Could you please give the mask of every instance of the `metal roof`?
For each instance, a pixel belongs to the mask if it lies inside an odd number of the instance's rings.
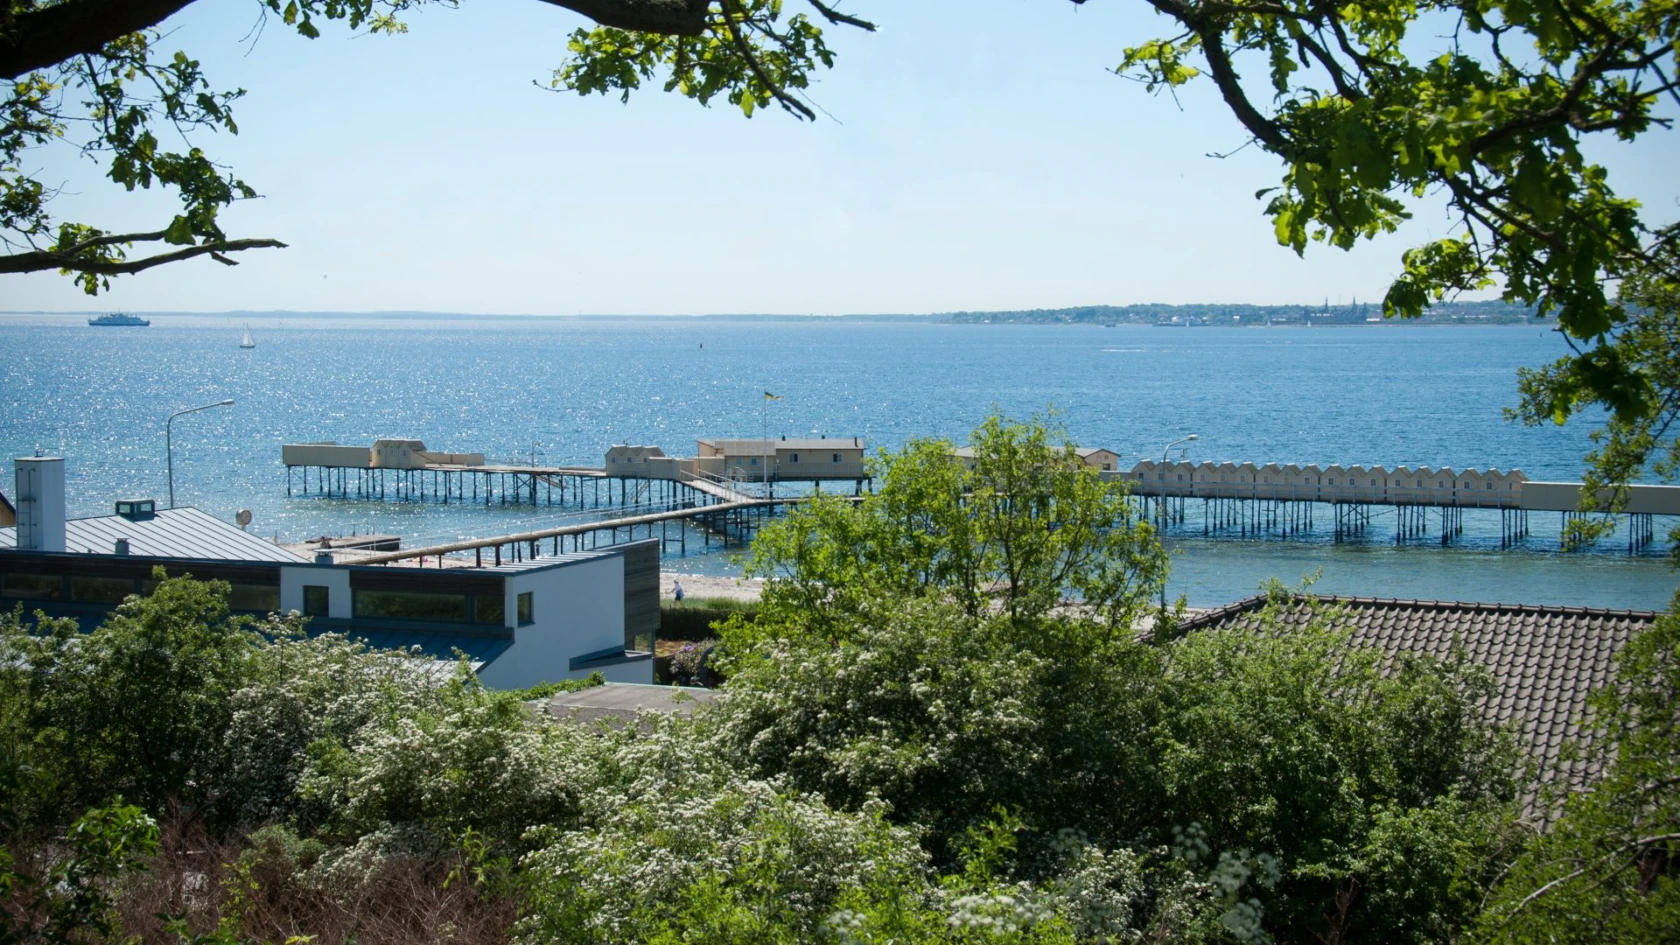
[[[116,539],[127,538],[131,553],[136,556],[206,560],[255,561],[291,564],[308,563],[306,559],[195,508],[161,509],[149,517],[130,519],[117,514],[66,521],[66,552],[113,555]],[[17,529],[0,527],[0,549],[16,548]]]

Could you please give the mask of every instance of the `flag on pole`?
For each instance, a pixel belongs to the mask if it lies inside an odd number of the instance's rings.
[[[775,395],[768,391],[764,391],[764,399],[768,401],[784,399],[782,397]]]

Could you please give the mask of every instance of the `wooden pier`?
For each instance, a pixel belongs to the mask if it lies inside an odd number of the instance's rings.
[[[803,497],[775,497],[775,482],[807,482],[820,492],[824,480],[852,481],[854,496],[873,484],[862,461],[862,440],[808,440],[699,441],[704,455],[694,460],[665,457],[657,447],[614,446],[606,454],[607,466],[485,465],[480,454],[428,453],[418,441],[380,440],[371,448],[304,443],[284,447],[288,495],[351,500],[546,507],[602,512],[603,518],[538,530],[367,556],[370,563],[472,552],[480,564],[486,548],[499,563],[505,550],[517,560],[540,553],[543,542],[556,555],[644,535],[685,552],[692,524],[705,543],[745,541],[775,508]],[[1452,544],[1465,536],[1465,516],[1498,518],[1472,530],[1473,535],[1498,535],[1501,550],[1530,545],[1532,512],[1559,514],[1559,548],[1580,550],[1571,539],[1581,483],[1531,481],[1520,471],[1368,466],[1142,462],[1120,470],[1111,451],[1088,450],[1103,479],[1125,483],[1139,515],[1153,521],[1163,533],[1218,538],[1322,538],[1321,515],[1333,542],[1369,542],[1389,530],[1394,544]],[[1656,516],[1680,516],[1680,486],[1635,485],[1628,489],[1622,533],[1629,555],[1643,552],[1654,542]],[[769,477],[747,475],[755,458]]]
[[[726,545],[731,541],[745,542],[779,506],[807,501],[802,497],[754,498],[683,507],[489,537],[468,539],[402,550],[354,556],[353,564],[383,564],[434,557],[441,568],[445,556],[473,552],[475,567],[491,566],[583,551],[638,540],[660,540],[662,549],[675,544],[685,553],[688,529],[679,527],[672,536],[669,525],[697,524],[709,545],[714,534]]]

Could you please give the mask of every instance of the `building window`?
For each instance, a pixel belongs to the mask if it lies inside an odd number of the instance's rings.
[[[18,598],[44,600],[60,600],[63,593],[63,578],[58,575],[12,574],[0,574],[0,596],[11,598]]]
[[[751,465],[758,465],[759,461],[757,457],[753,457],[749,460]]]
[[[100,577],[71,577],[71,600],[76,602],[99,603],[119,603],[127,596],[134,593],[134,583],[133,579]]]
[[[329,590],[328,586],[312,585],[303,585],[303,615],[311,617],[325,617],[329,615]]]
[[[505,621],[505,608],[503,596],[499,594],[477,595],[474,599],[474,611],[473,618],[474,622],[483,624],[504,625]]]
[[[264,613],[278,612],[280,608],[279,586],[267,585],[231,584],[227,603],[230,610]]]
[[[533,623],[533,592],[526,591],[517,595],[517,617],[519,625],[527,625]]]
[[[799,459],[798,453],[790,453],[790,463],[798,463]]]
[[[396,592],[357,590],[354,595],[354,610],[356,617],[447,622],[465,622],[467,618],[466,595],[411,592]]]
[[[841,461],[839,453],[833,453],[832,456],[832,460],[834,463],[838,463]]]

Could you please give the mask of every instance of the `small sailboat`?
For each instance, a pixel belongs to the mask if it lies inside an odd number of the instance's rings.
[[[251,349],[255,347],[255,343],[248,325],[244,329],[240,345],[241,349]]]

